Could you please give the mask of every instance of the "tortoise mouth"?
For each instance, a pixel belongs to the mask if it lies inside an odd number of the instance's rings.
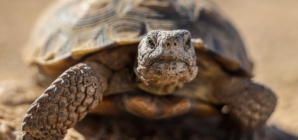
[[[182,115],[188,113],[192,114],[199,117],[208,117],[218,115],[220,114],[220,109],[214,105],[197,99],[193,99],[186,97],[179,96],[173,95],[160,96],[147,93],[143,91],[136,91],[132,92],[128,92],[111,95],[104,97],[102,102],[94,109],[94,112],[107,115],[108,114],[117,115],[125,113],[129,113],[143,118],[156,119],[167,118]]]
[[[188,72],[189,67],[187,63],[183,61],[177,60],[160,60],[156,61],[153,61],[149,68],[147,72],[153,75],[159,76],[164,75],[168,75],[165,77],[171,78],[167,80],[175,79],[176,77],[180,77],[181,74],[186,74],[184,73]]]
[[[150,61],[149,65],[151,65],[151,66],[155,64],[162,63],[169,64],[173,64],[174,67],[177,63],[183,63],[188,66],[189,66],[189,64],[188,60],[185,60],[181,58],[175,57],[176,58],[172,57],[159,57],[161,58],[157,58]]]

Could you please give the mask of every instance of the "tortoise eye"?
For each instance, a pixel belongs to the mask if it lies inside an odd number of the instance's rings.
[[[188,49],[191,47],[191,38],[190,38],[186,41],[185,48]]]
[[[186,41],[186,45],[191,45],[191,39],[190,38]]]
[[[149,38],[147,40],[147,46],[150,46],[148,47],[153,48],[154,46],[154,45],[153,41]]]

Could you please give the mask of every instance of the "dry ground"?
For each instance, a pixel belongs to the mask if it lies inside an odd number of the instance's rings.
[[[269,123],[275,124],[286,131],[298,134],[298,53],[298,8],[298,0],[289,0],[285,1],[281,0],[245,0],[215,0],[225,14],[236,26],[239,30],[247,46],[247,50],[255,65],[254,73],[255,75],[254,80],[270,87],[277,93],[279,100],[277,108]],[[23,62],[21,57],[22,47],[28,38],[30,32],[37,17],[40,13],[51,1],[49,0],[28,0],[24,1],[12,0],[0,0],[0,80],[11,78],[17,78],[22,79],[28,77],[26,74],[28,71]]]

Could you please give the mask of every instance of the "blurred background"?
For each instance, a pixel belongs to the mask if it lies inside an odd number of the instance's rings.
[[[254,63],[254,81],[261,83],[272,89],[279,96],[278,105],[275,112],[268,123],[273,124],[286,131],[298,135],[298,8],[298,0],[289,0],[285,1],[281,0],[228,0],[214,0],[224,14],[236,27],[242,36],[250,57]],[[21,54],[23,46],[26,42],[37,18],[40,14],[53,0],[28,0],[24,1],[14,0],[0,0],[0,80],[11,78],[19,78],[17,79],[29,78],[28,74],[29,70],[22,60]]]

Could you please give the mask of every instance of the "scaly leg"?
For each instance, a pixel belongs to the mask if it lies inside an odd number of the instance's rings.
[[[89,111],[93,109],[102,99],[103,93],[107,86],[107,78],[110,74],[109,70],[103,66],[97,63],[93,62],[86,63],[81,63],[74,66],[70,68],[60,75],[43,93],[39,98],[35,100],[31,107],[27,112],[23,120],[22,128],[24,140],[39,139],[55,140],[62,139],[65,135],[68,129],[72,127],[79,121],[83,119]]]
[[[275,95],[271,90],[253,82],[249,79],[235,77],[230,78],[218,81],[216,85],[216,90],[212,96],[221,103],[228,105],[224,109],[226,111],[229,122],[233,123],[239,131],[252,131],[265,124],[268,118],[270,117],[274,110],[277,102],[277,99]]]

